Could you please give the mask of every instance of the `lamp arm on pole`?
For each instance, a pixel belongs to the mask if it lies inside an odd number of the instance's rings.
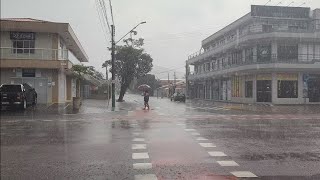
[[[143,22],[142,22],[137,25],[133,28],[127,33],[116,42],[115,44],[119,43],[122,39],[130,33],[140,25],[146,23],[145,21]]]

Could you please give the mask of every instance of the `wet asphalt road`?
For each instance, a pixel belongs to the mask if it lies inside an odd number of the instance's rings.
[[[113,112],[107,109],[106,101],[90,100],[84,101],[82,108],[79,112],[74,112],[67,106],[57,106],[30,108],[26,112],[1,111],[1,179],[125,179],[197,179],[201,180],[222,179],[320,179],[320,114],[314,113],[309,114],[257,113],[247,111],[233,110],[227,107],[201,104],[194,102],[181,103],[171,102],[167,99],[150,98],[151,111],[142,110],[142,96],[128,95],[125,103],[117,103],[117,109]]]

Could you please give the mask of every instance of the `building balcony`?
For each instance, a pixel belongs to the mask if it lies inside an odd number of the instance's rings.
[[[298,42],[316,42],[320,43],[320,32],[318,31],[306,31],[304,32],[286,31],[275,30],[271,32],[248,32],[239,36],[238,38],[235,38],[235,40],[224,43],[224,44],[206,51],[201,50],[201,51],[196,52],[188,56],[188,64],[193,64],[197,62],[220,53],[223,53],[233,48],[238,48],[242,45],[246,46],[252,44],[258,44],[264,41],[270,42],[270,40],[277,41],[281,41],[290,39],[291,40],[295,40]]]
[[[66,69],[70,69],[72,68],[72,64],[68,59],[68,51],[66,50],[47,49],[33,48],[5,48],[1,47],[0,49],[1,55],[0,53],[1,68],[35,68],[54,69],[58,69],[62,68]]]
[[[188,75],[188,79],[191,80],[210,78],[229,76],[235,74],[240,75],[244,75],[250,73],[262,73],[278,71],[293,72],[305,71],[310,72],[319,72],[320,66],[320,56],[313,56],[307,54],[303,55],[299,55],[299,59],[290,59],[292,60],[278,58],[276,55],[272,55],[270,60],[258,61],[260,60],[244,61],[240,60],[238,63],[234,64],[223,63],[213,68],[211,67],[210,71],[203,71],[199,73],[193,72]]]
[[[68,60],[68,50],[56,49],[33,48],[19,48],[5,47],[1,47],[0,49],[1,55],[0,53],[1,60],[4,59],[25,59],[44,60]]]

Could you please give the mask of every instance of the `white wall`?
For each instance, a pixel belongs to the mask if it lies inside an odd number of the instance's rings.
[[[64,72],[64,71],[59,70],[58,76],[59,90],[59,104],[60,102],[63,103],[66,101],[66,76]]]
[[[254,33],[258,32],[262,32],[262,26],[261,22],[256,22],[252,24],[249,26],[250,33],[251,32],[256,32]]]
[[[72,87],[71,85],[72,91],[72,97],[76,97],[76,79],[72,79]]]
[[[11,40],[10,39],[10,33],[8,32],[1,32],[1,39],[0,37],[1,43],[1,47],[12,47],[13,45]]]
[[[36,33],[35,38],[35,48],[39,48],[52,49],[52,34],[50,33]],[[11,39],[10,38],[10,32],[1,32],[1,47],[13,47],[13,44]]]
[[[36,49],[34,54],[18,54],[18,57],[22,58],[26,58],[28,57],[36,59],[52,59],[52,50],[51,52],[52,46],[52,34],[50,33],[36,33],[35,36],[35,47]],[[13,43],[11,39],[10,38],[10,32],[1,32],[1,47],[4,48],[13,48]],[[12,50],[10,49],[6,49],[1,52],[3,57],[16,57],[16,55],[12,53]],[[50,49],[48,50],[37,50],[37,48],[40,49]]]

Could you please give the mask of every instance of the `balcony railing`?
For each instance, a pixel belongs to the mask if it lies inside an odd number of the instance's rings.
[[[270,31],[266,32],[260,31],[262,32],[254,32],[250,31],[244,32],[238,36],[240,37],[238,38],[242,38],[248,35],[262,34],[273,33],[277,32],[280,33],[286,33],[284,32],[291,33],[314,33],[315,31],[316,30],[309,29],[301,30],[289,29],[285,30],[275,29],[271,29]],[[233,39],[235,40],[225,42],[224,44],[220,46],[216,46],[215,48],[212,48],[206,51],[205,51],[201,49],[201,50],[191,54],[191,55],[188,56],[188,60],[194,58],[203,54],[208,53],[214,51],[219,48],[219,47],[224,46],[228,44],[233,43],[237,41],[237,38]]]
[[[25,59],[44,60],[68,60],[68,50],[56,49],[33,48],[19,48],[5,47],[1,47],[0,50],[1,54],[0,55],[1,59]]]
[[[319,63],[320,65],[320,55],[306,54],[299,54],[297,58],[293,58],[285,57],[286,58],[280,57],[276,54],[271,54],[273,55],[265,56],[266,57],[260,56],[253,56],[249,57],[243,61],[242,57],[236,60],[235,59],[233,64],[232,60],[220,62],[220,64],[215,64],[214,68],[213,66],[212,68],[212,64],[210,61],[210,71],[209,69],[208,71],[206,66],[206,71],[201,70],[201,72],[197,71],[192,72],[191,71],[189,75],[194,75],[205,74],[211,72],[219,71],[223,70],[237,67],[246,65],[261,64],[283,63],[288,64],[310,64]],[[209,62],[204,62],[204,64],[208,63]]]

